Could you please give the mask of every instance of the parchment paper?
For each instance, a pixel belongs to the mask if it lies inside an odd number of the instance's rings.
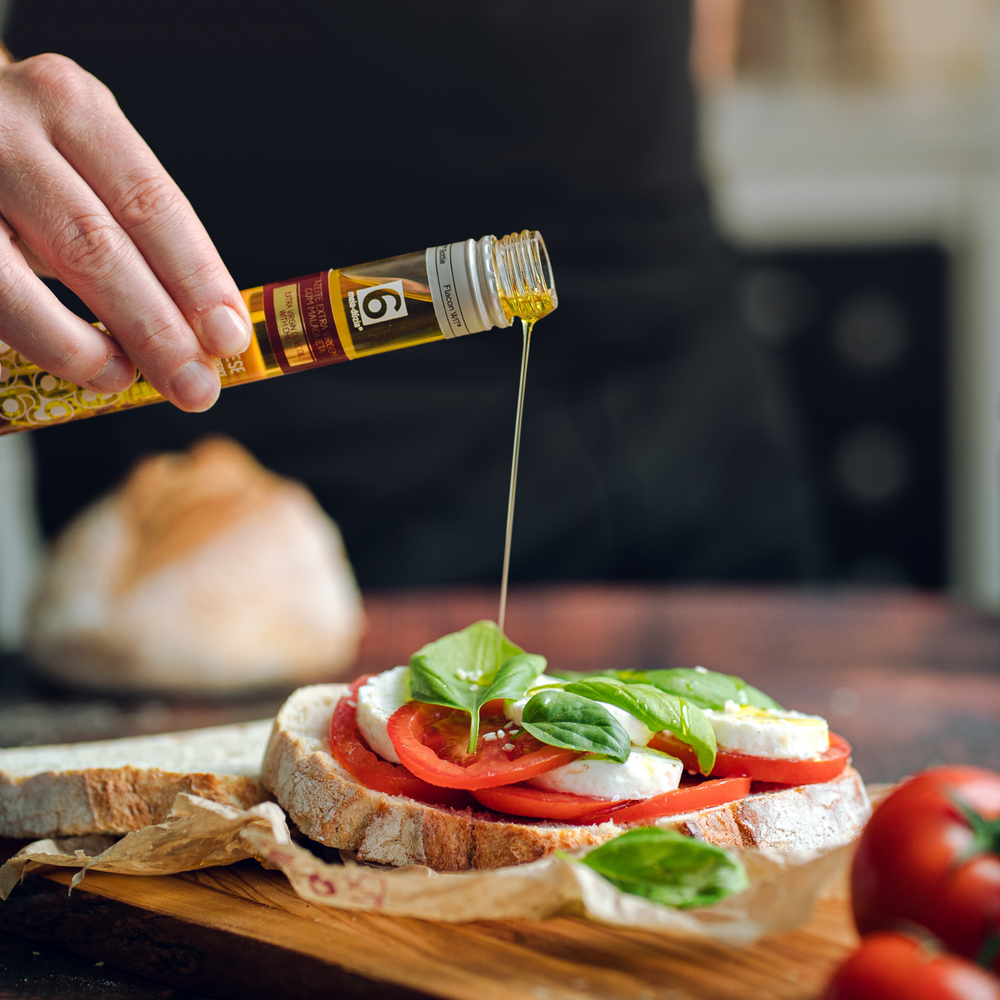
[[[182,792],[166,820],[113,841],[106,837],[35,841],[0,868],[0,899],[6,899],[24,876],[46,864],[79,868],[70,889],[91,869],[138,875],[163,875],[256,857],[265,867],[281,869],[300,898],[319,905],[452,922],[506,919],[542,920],[560,914],[583,916],[610,925],[657,930],[678,936],[747,946],[766,934],[788,930],[807,920],[820,893],[846,871],[854,845],[810,852],[769,852],[746,849],[736,852],[747,868],[751,888],[710,908],[679,911],[621,892],[586,865],[554,856],[529,864],[484,872],[441,874],[420,865],[394,869],[361,865],[344,853],[342,864],[328,864],[292,841],[280,806],[268,801],[245,811]]]

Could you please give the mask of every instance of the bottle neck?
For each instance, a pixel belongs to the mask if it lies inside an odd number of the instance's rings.
[[[515,317],[535,320],[554,310],[558,303],[550,264],[544,242],[539,233],[526,231],[497,240],[494,236],[428,248],[426,252],[427,273],[436,316],[446,339],[499,327],[508,327]]]

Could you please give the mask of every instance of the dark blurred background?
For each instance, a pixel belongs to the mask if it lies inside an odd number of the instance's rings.
[[[99,75],[193,202],[241,287],[488,233],[538,227],[549,245],[562,304],[536,331],[529,383],[511,579],[863,583],[954,589],[984,605],[1000,599],[1000,545],[991,551],[1000,482],[983,430],[992,420],[984,248],[989,215],[969,194],[969,170],[984,170],[992,89],[992,0],[962,0],[946,14],[925,2],[908,18],[892,0],[700,0],[688,3],[495,0],[381,4],[377,29],[367,8],[301,0],[278,15],[270,1],[174,3],[154,35],[126,0],[12,2],[5,37],[18,57],[54,49]],[[232,434],[274,470],[306,482],[339,523],[362,586],[373,587],[495,582],[499,575],[519,349],[516,331],[497,331],[226,391],[211,413],[189,417],[165,405],[31,434],[41,525],[49,538],[147,452],[182,448],[209,432]]]
[[[196,207],[241,287],[480,235],[537,227],[547,240],[562,304],[536,333],[529,381],[512,570],[513,580],[602,579],[797,580],[827,577],[831,542],[808,470],[801,425],[776,356],[758,343],[739,313],[742,263],[715,237],[696,156],[694,99],[689,74],[690,13],[687,4],[513,0],[385,3],[375,28],[368,8],[304,0],[277,17],[272,2],[171,4],[169,19],[153,37],[125,0],[82,7],[73,0],[15,4],[7,43],[20,57],[51,49],[71,56],[102,78]],[[512,330],[443,343],[229,391],[209,414],[189,417],[163,405],[35,435],[40,515],[49,536],[147,451],[181,448],[210,431],[231,434],[274,470],[306,482],[340,524],[362,587],[495,581],[500,569],[520,343]]]

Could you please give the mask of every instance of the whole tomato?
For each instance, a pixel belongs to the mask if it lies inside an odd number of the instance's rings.
[[[928,770],[903,784],[879,806],[861,837],[852,868],[852,905],[858,930],[863,934],[880,929],[891,929],[912,922],[922,926],[960,955],[1000,968],[1000,826],[1000,775],[972,766],[950,766]]]
[[[911,938],[899,933],[883,932],[868,936],[835,974],[821,1000],[1000,1000],[1000,981],[967,960],[951,955],[935,955]]]

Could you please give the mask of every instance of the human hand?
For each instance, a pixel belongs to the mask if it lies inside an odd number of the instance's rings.
[[[221,386],[212,356],[232,356],[249,346],[251,325],[242,297],[188,201],[120,110],[109,89],[67,57],[46,54],[12,64],[0,55],[0,339],[47,372],[102,394],[122,391],[133,382],[136,366],[161,394],[185,411],[202,411],[213,405]],[[112,334],[112,339],[66,309],[36,275],[58,278],[82,299]]]

